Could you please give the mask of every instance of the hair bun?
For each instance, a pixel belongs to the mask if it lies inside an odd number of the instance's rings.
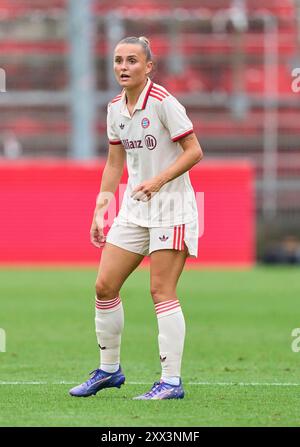
[[[146,45],[150,47],[150,43],[149,39],[144,36],[139,36],[138,40],[139,38],[139,40],[144,42]]]

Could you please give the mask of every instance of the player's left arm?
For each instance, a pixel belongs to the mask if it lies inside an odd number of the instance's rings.
[[[182,154],[167,168],[154,178],[144,181],[133,190],[132,195],[133,198],[144,201],[150,200],[153,194],[159,191],[163,185],[167,183],[188,171],[203,158],[203,152],[196,136],[194,132],[178,140],[183,150]]]

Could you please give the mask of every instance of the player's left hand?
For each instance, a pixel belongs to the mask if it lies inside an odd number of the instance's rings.
[[[134,189],[131,194],[131,197],[136,200],[146,202],[150,200],[160,189],[162,186],[162,181],[157,178],[154,178],[143,182]]]

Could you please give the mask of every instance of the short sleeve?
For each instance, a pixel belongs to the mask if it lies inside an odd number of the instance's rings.
[[[108,139],[110,144],[116,144],[114,145],[121,144],[121,141],[117,132],[116,127],[114,123],[112,110],[111,103],[109,103],[107,109],[107,133]]]
[[[187,116],[185,107],[173,96],[169,96],[161,102],[161,120],[163,124],[167,129],[173,142],[177,141],[181,138],[193,132],[193,125],[191,121]]]

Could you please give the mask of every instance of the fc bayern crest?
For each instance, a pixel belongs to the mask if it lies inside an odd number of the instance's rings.
[[[148,128],[150,124],[150,122],[148,118],[146,116],[144,119],[143,117],[141,124],[144,129]]]

